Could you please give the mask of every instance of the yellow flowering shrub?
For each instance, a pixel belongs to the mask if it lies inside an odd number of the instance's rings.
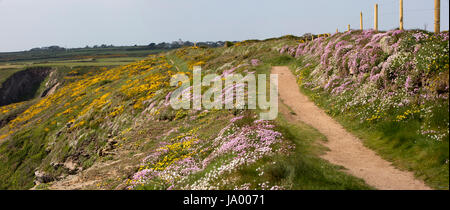
[[[0,109],[0,114],[6,114],[13,110],[17,108],[25,102],[19,102],[21,103],[16,103],[4,106],[1,106]]]

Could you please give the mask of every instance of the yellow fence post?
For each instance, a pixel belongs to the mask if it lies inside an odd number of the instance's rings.
[[[374,30],[377,31],[378,31],[378,4],[375,4],[374,11]]]
[[[435,0],[435,32],[436,34],[440,33],[440,0]]]
[[[400,23],[399,28],[400,30],[404,30],[403,14],[403,0],[400,0],[399,11],[399,19]]]
[[[363,14],[364,13],[360,12],[360,30],[363,30]]]

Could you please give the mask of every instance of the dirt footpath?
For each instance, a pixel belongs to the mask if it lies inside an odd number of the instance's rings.
[[[345,167],[349,173],[366,181],[366,183],[378,189],[385,190],[427,190],[431,189],[421,181],[416,179],[412,172],[398,170],[389,162],[383,159],[373,151],[365,147],[359,139],[345,130],[344,128],[300,92],[294,76],[288,67],[278,67],[273,67],[272,74],[279,74],[279,91],[280,99],[296,113],[293,117],[306,123],[313,127],[326,136],[328,140],[324,145],[331,150],[321,157],[334,164]]]

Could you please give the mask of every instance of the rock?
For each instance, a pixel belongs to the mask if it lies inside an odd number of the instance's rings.
[[[47,153],[50,153],[52,151],[52,147],[51,146],[47,146],[45,149],[46,154]]]
[[[62,180],[68,176],[64,174],[59,176],[58,175],[57,180]]]
[[[114,190],[126,190],[128,186],[127,184],[123,183],[119,184]]]
[[[117,143],[117,141],[113,139],[108,139],[107,143],[108,141],[108,144],[113,144]]]
[[[56,137],[59,137],[62,133],[62,131],[58,131],[56,134]]]
[[[380,44],[383,51],[384,52],[388,54],[392,54],[393,53],[393,49],[389,43],[390,43],[391,39],[391,37],[387,36],[385,37],[380,40]]]
[[[64,164],[56,162],[51,162],[50,165],[56,170],[61,167],[65,165]]]
[[[113,139],[109,139],[107,142],[107,144],[103,148],[98,151],[98,154],[100,157],[108,155],[115,154],[114,152],[110,152],[115,149],[115,145],[117,142],[117,141]]]
[[[110,151],[114,149],[115,148],[115,144],[118,142],[113,139],[109,139],[107,142],[107,144],[106,144],[104,149],[102,150],[109,151]]]
[[[72,127],[73,123],[74,122],[68,122],[66,125],[67,129],[68,128]]]
[[[43,183],[48,183],[54,181],[54,178],[50,175],[42,171],[35,171],[35,184],[37,185]]]
[[[70,158],[67,158],[64,164],[63,163],[64,168],[68,170],[68,173],[72,175],[78,173],[80,171],[82,171],[82,167],[79,167],[77,162],[76,161],[73,157],[68,157]]]
[[[45,90],[44,91],[41,95],[41,97],[44,97],[54,94],[57,89],[60,85],[60,83],[58,83],[54,84],[54,85],[50,87]]]

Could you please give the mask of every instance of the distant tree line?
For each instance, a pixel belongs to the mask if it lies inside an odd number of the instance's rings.
[[[147,46],[151,49],[173,49],[190,46],[194,46],[195,45],[199,47],[219,47],[224,46],[225,42],[223,41],[218,41],[214,42],[210,41],[206,42],[200,42],[194,43],[190,41],[183,41],[180,39],[181,40],[171,42],[171,43],[162,42],[158,44],[154,43],[151,43]]]
[[[197,45],[195,46],[202,47],[220,47],[225,45],[225,41],[217,41],[215,42],[211,41],[203,42],[199,42],[195,43],[190,41],[184,41],[180,40],[171,42],[151,43],[149,45],[145,46],[140,46],[136,45],[132,46],[128,46],[126,47],[133,48],[139,48],[139,50],[146,49],[152,50],[153,49],[175,49],[183,47],[192,46]],[[36,52],[37,51],[48,51],[53,52],[69,50],[69,49],[55,45],[55,46],[44,47],[34,48],[28,51]],[[117,47],[113,45],[109,45],[103,44],[101,45],[87,46],[83,48],[86,49],[100,49],[115,48]]]
[[[43,47],[37,48],[33,48],[30,50],[28,51],[64,51],[67,49],[62,47],[61,47],[54,45],[56,46]]]

